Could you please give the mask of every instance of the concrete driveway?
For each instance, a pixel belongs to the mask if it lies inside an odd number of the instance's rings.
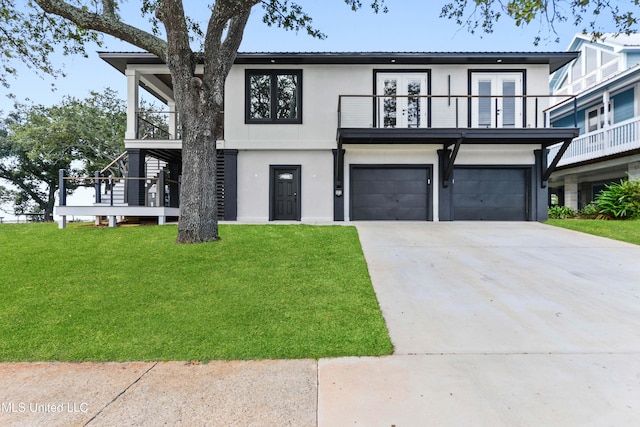
[[[446,425],[492,426],[537,425],[638,425],[640,421],[640,247],[533,223],[388,223],[357,223],[373,282],[395,349],[394,355],[386,358],[355,358],[320,360],[318,414],[320,426],[355,425],[395,426]]]

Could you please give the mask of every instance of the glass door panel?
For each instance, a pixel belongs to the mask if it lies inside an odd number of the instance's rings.
[[[522,126],[523,99],[522,94],[522,74],[510,73],[497,74],[477,73],[472,76],[472,89],[471,110],[472,118],[471,123],[472,127],[489,128],[512,128]]]
[[[427,126],[426,116],[427,112],[427,98],[423,96],[427,94],[427,74],[407,73],[385,73],[378,74],[377,89],[379,97],[377,102],[378,120],[379,126],[386,128],[418,128]]]

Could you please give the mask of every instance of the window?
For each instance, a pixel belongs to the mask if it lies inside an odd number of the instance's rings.
[[[585,74],[589,74],[597,69],[599,65],[598,62],[598,58],[599,50],[593,48],[585,47],[584,53],[585,59],[585,68],[586,66]]]
[[[604,128],[605,124],[604,106],[600,106],[586,111],[587,128],[587,132],[592,132]],[[609,124],[613,122],[613,113],[611,103],[608,106],[608,120]]]
[[[302,123],[302,71],[298,70],[246,70],[246,84],[245,123]]]

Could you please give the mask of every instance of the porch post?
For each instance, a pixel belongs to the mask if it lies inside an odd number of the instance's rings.
[[[603,144],[604,154],[607,155],[610,153],[610,131],[609,133],[610,122],[609,109],[610,95],[608,90],[605,90],[603,94]]]
[[[177,126],[178,121],[176,116],[177,112],[176,111],[175,102],[171,101],[168,101],[169,113],[168,123],[169,127],[169,139],[178,139]]]
[[[95,178],[94,182],[95,198],[95,203],[101,203],[101,187],[100,172],[95,170],[94,174],[94,178]]]
[[[565,206],[566,206],[574,210],[578,210],[578,182],[577,175],[568,175],[564,177],[564,182]]]
[[[130,69],[126,69],[125,74],[127,77],[127,126],[125,134],[125,139],[137,139],[137,131],[139,88],[139,74],[136,70]]]
[[[180,189],[178,181],[181,174],[181,163],[178,161],[173,161],[168,164],[167,168],[169,173],[169,178],[170,182],[168,183],[169,191],[169,207],[179,207],[179,191]]]
[[[66,185],[65,181],[66,171],[63,169],[59,169],[59,206],[66,206]],[[58,224],[58,229],[62,229],[66,228],[66,216],[62,215],[60,220]]]
[[[640,162],[633,162],[628,165],[628,177],[629,181],[640,180]]]
[[[127,203],[131,206],[145,206],[146,184],[145,158],[146,152],[142,149],[129,149],[129,174],[128,178],[143,178],[141,179],[130,179],[126,181],[127,189]]]

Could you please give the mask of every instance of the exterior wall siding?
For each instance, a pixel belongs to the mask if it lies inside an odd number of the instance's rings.
[[[330,150],[287,151],[277,150],[253,150],[251,151],[239,151],[237,160],[238,170],[237,180],[238,186],[238,221],[253,222],[263,222],[269,220],[270,203],[269,197],[271,184],[269,173],[271,165],[301,165],[301,186],[299,195],[301,202],[301,220],[309,222],[333,221],[333,156]]]
[[[614,111],[614,123],[619,123],[635,117],[635,102],[634,87],[626,90],[611,97],[613,101]]]
[[[338,126],[338,103],[339,95],[372,95],[374,88],[374,70],[389,72],[419,70],[428,70],[432,95],[468,96],[469,70],[494,70],[498,72],[508,67],[498,65],[478,66],[450,65],[391,66],[381,65],[323,65],[279,66],[236,65],[232,68],[226,83],[225,114],[225,149],[335,149],[336,130]],[[303,113],[302,124],[245,124],[245,69],[302,69],[303,77]],[[520,67],[509,66],[509,70],[517,69],[526,71],[526,93],[530,95],[548,94],[548,65],[529,65]],[[535,127],[536,112],[533,103],[527,107],[527,126]],[[432,120],[444,120],[442,105],[432,105]],[[549,98],[540,98],[538,108],[538,121],[542,122],[542,111],[548,104]],[[466,125],[466,108],[461,108],[459,122]],[[365,114],[372,115],[372,109],[364,107]]]

